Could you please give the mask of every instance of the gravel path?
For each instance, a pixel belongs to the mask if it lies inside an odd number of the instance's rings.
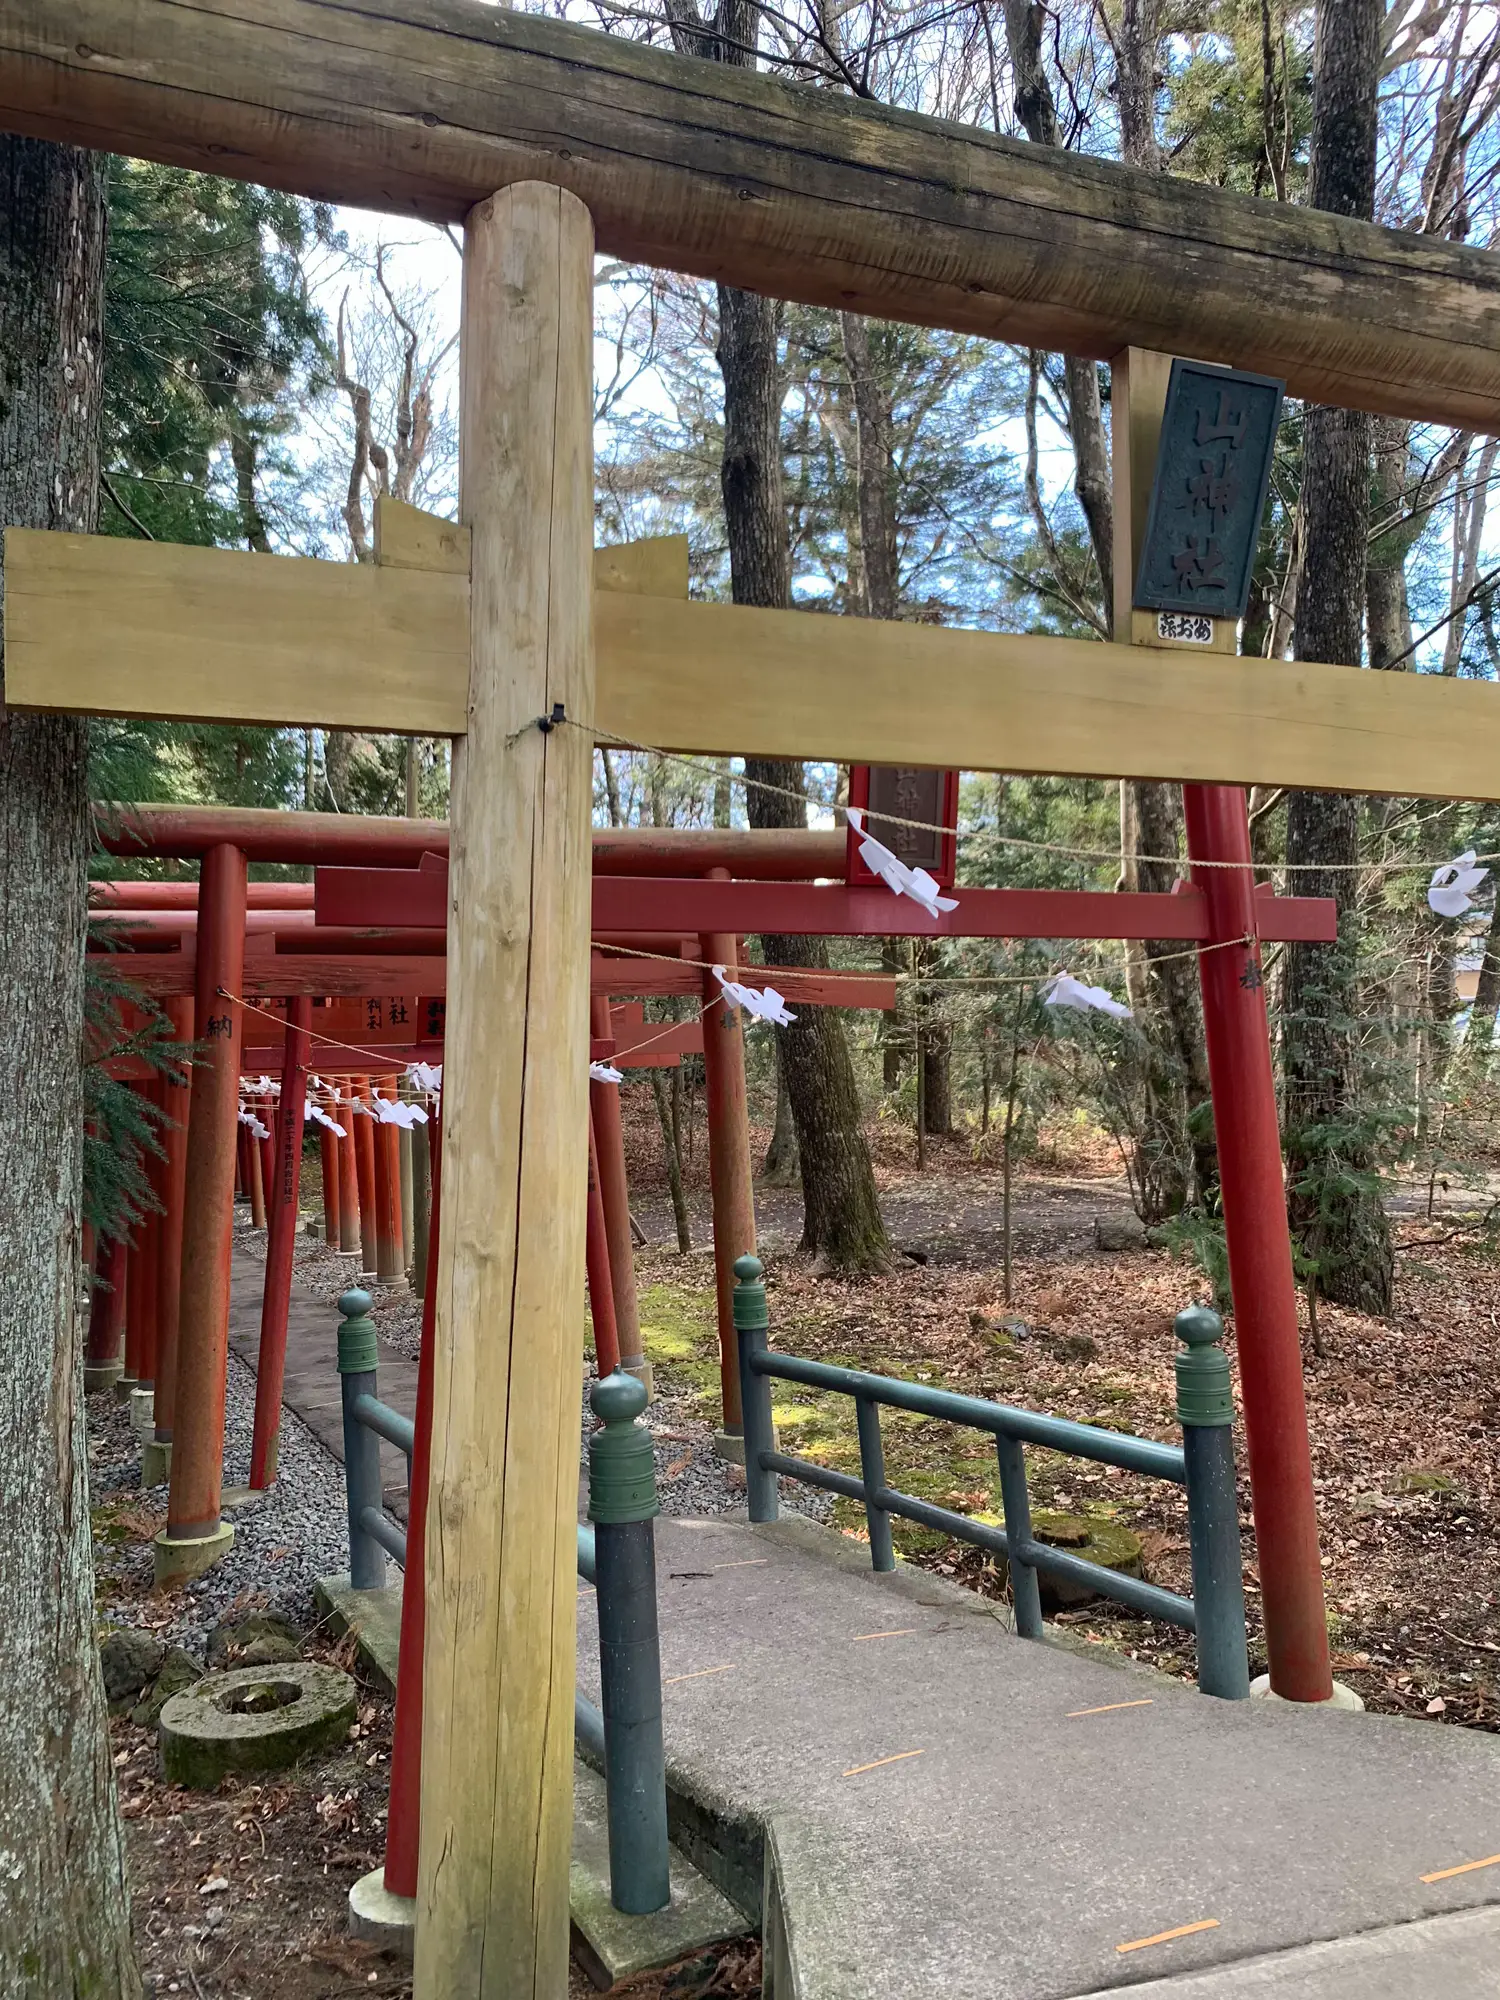
[[[149,1624],[158,1637],[202,1657],[210,1628],[229,1612],[257,1608],[274,1609],[304,1628],[316,1621],[312,1586],[318,1577],[348,1568],[344,1469],[289,1406],[283,1413],[277,1482],[264,1498],[234,1510],[235,1542],[230,1552],[211,1572],[175,1593],[154,1593],[151,1538],[165,1520],[167,1488],[139,1489],[141,1442],[131,1426],[128,1406],[106,1394],[88,1399],[91,1502],[96,1514],[96,1561],[100,1618],[109,1624]],[[744,1505],[744,1473],[715,1454],[713,1427],[691,1413],[691,1399],[663,1396],[648,1411],[662,1510],[666,1515],[699,1517],[726,1513]],[[255,1393],[255,1373],[231,1352],[226,1387],[225,1486],[243,1484],[248,1477]],[[349,1261],[311,1237],[298,1236],[296,1279],[331,1304],[352,1283]],[[420,1333],[420,1299],[371,1285],[381,1336],[398,1351],[415,1357]],[[833,1496],[783,1480],[782,1506],[826,1521]],[[237,1217],[236,1246],[264,1258],[264,1236]],[[583,1384],[579,1462],[586,1469],[588,1438],[595,1425]]]
[[[235,1542],[228,1555],[207,1574],[179,1592],[153,1596],[150,1622],[159,1637],[201,1656],[209,1629],[230,1609],[273,1608],[304,1628],[314,1623],[313,1581],[349,1565],[343,1469],[290,1410],[283,1412],[277,1481],[264,1499],[234,1512]],[[153,1588],[151,1536],[139,1534],[150,1519],[152,1532],[165,1521],[166,1487],[140,1492],[140,1442],[132,1430],[126,1405],[97,1394],[88,1403],[91,1501],[97,1515],[105,1509],[96,1541],[100,1615],[111,1623],[142,1623],[140,1599]],[[227,1379],[225,1485],[245,1482],[248,1476],[255,1389],[254,1374],[231,1354]],[[111,1515],[124,1533],[111,1533]]]

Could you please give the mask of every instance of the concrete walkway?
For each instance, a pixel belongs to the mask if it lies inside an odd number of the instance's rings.
[[[736,1521],[658,1523],[658,1578],[674,1831],[700,1865],[743,1906],[764,1860],[774,2000],[1063,2000],[1147,1981],[1167,1999],[1401,2000],[1500,1994],[1500,1919],[1446,1916],[1500,1902],[1500,1865],[1447,1873],[1500,1854],[1500,1741],[1474,1732],[1395,1719],[1221,1702],[1094,1652],[1018,1640],[986,1602],[913,1570],[875,1578],[863,1549],[805,1521],[755,1528]],[[597,1638],[591,1594],[580,1594],[579,1686],[597,1695]],[[1307,1954],[1313,1940],[1359,1940]]]
[[[336,1367],[338,1312],[294,1277],[290,1302],[282,1404],[294,1411],[342,1465],[344,1455],[340,1379]],[[253,1371],[257,1369],[265,1261],[236,1246],[232,1259],[229,1346]],[[415,1415],[417,1365],[379,1342],[378,1388],[381,1399],[409,1418]],[[386,1508],[404,1525],[407,1517],[407,1475],[404,1455],[383,1443],[381,1453],[383,1497]]]
[[[656,1525],[673,1839],[734,1904],[766,1928],[770,2000],[1076,2000],[1125,1987],[1173,2000],[1500,2000],[1500,1740],[1439,1724],[1217,1701],[1095,1650],[1017,1640],[999,1607],[914,1569],[876,1578],[863,1547],[795,1516],[761,1529],[733,1519]],[[293,1284],[284,1401],[342,1458],[335,1313],[303,1284]],[[230,1344],[255,1366],[263,1263],[239,1251],[234,1262]],[[409,1416],[414,1412],[416,1365],[381,1347],[380,1395]],[[598,1651],[592,1592],[579,1591],[579,1687],[598,1699]],[[387,1504],[405,1519],[405,1460],[386,1453]]]

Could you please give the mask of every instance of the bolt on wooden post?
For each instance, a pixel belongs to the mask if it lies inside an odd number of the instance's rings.
[[[466,221],[462,347],[461,511],[473,534],[468,734],[455,746],[444,1102],[443,1218],[438,1254],[419,1885],[414,1989],[420,2000],[558,2000],[567,1991],[575,1653],[579,1358],[586,1198],[592,743],[586,726],[535,727],[557,705],[583,725],[593,720],[592,561],[592,222],[580,201],[555,187],[522,182],[478,204]]]

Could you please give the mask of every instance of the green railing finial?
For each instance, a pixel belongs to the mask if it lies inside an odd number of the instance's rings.
[[[648,1405],[646,1386],[635,1376],[619,1371],[593,1384],[589,1404],[602,1425],[589,1438],[589,1520],[598,1523],[624,1523],[651,1520],[661,1511],[656,1491],[652,1437],[637,1420]]]
[[[744,1255],[735,1260],[732,1268],[737,1282],[732,1294],[733,1324],[738,1331],[755,1331],[768,1329],[769,1323],[763,1274],[764,1268],[760,1259],[753,1255]]]
[[[1185,1427],[1211,1428],[1232,1425],[1234,1414],[1229,1360],[1220,1346],[1224,1328],[1218,1314],[1203,1306],[1193,1306],[1176,1314],[1173,1328],[1187,1350],[1176,1355],[1177,1419]]]
[[[338,1332],[338,1373],[347,1374],[372,1372],[378,1367],[378,1345],[376,1324],[369,1316],[373,1301],[369,1293],[357,1288],[343,1292],[338,1301],[338,1310],[343,1317]]]

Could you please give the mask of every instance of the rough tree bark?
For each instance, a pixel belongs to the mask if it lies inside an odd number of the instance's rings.
[[[131,1943],[126,1874],[97,1651],[81,1370],[81,1054],[88,835],[87,730],[79,719],[11,716],[3,707],[3,657],[0,661],[0,1074],[0,1153],[7,1178],[0,1216],[0,1562],[7,1598],[5,1663],[0,1678],[0,1992],[19,2000],[111,2000],[140,1993]],[[0,523],[90,532],[97,501],[105,205],[102,157],[0,136]]]
[[[859,521],[860,587],[854,600],[861,615],[890,620],[899,617],[900,606],[897,471],[894,457],[892,396],[889,383],[881,374],[871,348],[870,323],[856,314],[841,314],[842,343],[855,407],[854,446]],[[935,995],[930,994],[920,1001],[926,1027],[922,1040],[923,1086],[921,1096],[925,1134],[951,1134],[951,1031],[931,1014]],[[890,1049],[886,1049],[883,1070],[890,1075]]]
[[[761,1170],[761,1180],[769,1186],[791,1187],[800,1180],[800,1163],[786,1067],[779,1040],[775,1044],[776,1094],[773,1129]]]
[[[1413,636],[1407,598],[1405,560],[1422,522],[1409,518],[1401,523],[1405,508],[1404,491],[1408,478],[1410,424],[1402,419],[1380,418],[1373,425],[1374,470],[1373,479],[1374,518],[1366,568],[1367,625],[1371,668],[1383,671],[1405,660]]]
[[[1283,1071],[1291,1220],[1307,1252],[1317,1259],[1318,1290],[1337,1302],[1381,1315],[1390,1311],[1394,1270],[1390,1233],[1378,1188],[1365,1179],[1373,1160],[1361,1097],[1355,1022],[1359,1014],[1357,879],[1359,800],[1341,795],[1296,791],[1288,801],[1287,858],[1298,894],[1335,898],[1340,913],[1337,943],[1288,947],[1284,991]],[[1327,406],[1309,406],[1305,413],[1302,499],[1306,555],[1296,614],[1295,657],[1360,667],[1368,549],[1372,432],[1370,416]],[[1381,0],[1343,0],[1317,13],[1309,204],[1347,217],[1373,217],[1381,21]]]
[[[868,320],[848,312],[841,315],[842,342],[855,406],[855,448],[862,582],[860,609],[865,616],[888,620],[898,617],[899,593],[897,518],[890,392],[875,366],[871,352]]]
[[[726,392],[721,481],[734,602],[769,608],[788,607],[791,594],[790,546],[782,486],[780,415],[783,391],[778,354],[779,305],[775,301],[722,285],[718,289],[719,329],[717,356]],[[803,1249],[829,1268],[855,1272],[883,1267],[888,1245],[861,1121],[857,1086],[842,1018],[834,1008],[793,1006],[799,1017],[792,1027],[776,1030],[796,1134],[804,1200]],[[760,14],[753,0],[723,0],[711,24],[702,21],[689,0],[667,0],[675,45],[684,52],[753,68]],[[803,768],[797,762],[745,759],[747,815],[755,828],[806,827]],[[827,967],[822,940],[768,935],[761,940],[768,961],[809,970]]]
[[[1064,360],[1070,436],[1075,458],[1075,492],[1086,518],[1101,582],[1102,602],[1106,619],[1112,603],[1113,510],[1109,455],[1104,426],[1097,365],[1087,357],[1067,356]],[[1043,36],[1049,17],[1040,0],[1005,0],[1004,11],[1007,47],[1010,55],[1016,116],[1032,143],[1059,150],[1063,143],[1043,56]]]

